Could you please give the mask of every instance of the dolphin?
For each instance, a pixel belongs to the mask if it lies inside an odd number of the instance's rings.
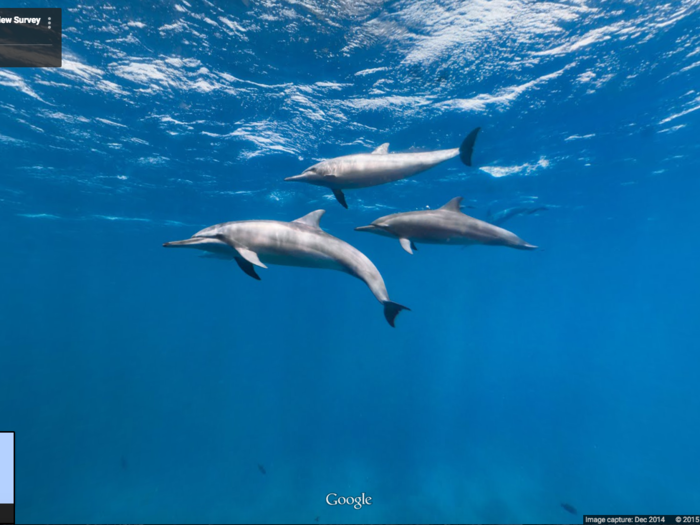
[[[329,188],[342,206],[348,208],[343,191],[347,189],[355,189],[374,186],[396,181],[413,176],[436,166],[458,155],[466,166],[470,166],[474,144],[481,128],[475,128],[464,140],[459,148],[441,150],[426,152],[388,154],[389,143],[383,144],[370,153],[343,156],[323,161],[305,170],[302,174],[285,178],[285,181],[303,182]]]
[[[347,243],[323,231],[320,227],[320,220],[325,211],[321,208],[291,222],[264,220],[253,220],[226,222],[203,229],[189,239],[164,243],[163,247],[175,247],[192,248],[205,251],[216,257],[233,259],[245,273],[255,279],[260,280],[254,266],[267,268],[266,264],[330,269],[345,272],[365,282],[379,302],[384,306],[384,315],[391,326],[395,327],[395,319],[400,311],[410,309],[390,300],[382,276],[372,262],[361,252]]]
[[[463,197],[455,197],[439,209],[399,213],[382,217],[376,220],[369,225],[355,228],[356,231],[364,231],[399,239],[402,248],[410,254],[417,250],[414,243],[468,245],[477,244],[498,245],[527,250],[535,249],[538,247],[527,243],[512,233],[502,228],[471,217],[463,213],[459,207]]]
[[[489,210],[488,215],[488,219],[491,224],[500,225],[513,218],[519,215],[530,215],[541,211],[545,211],[549,209],[547,206],[531,207],[519,206],[521,207],[514,207],[506,209],[493,213]]]

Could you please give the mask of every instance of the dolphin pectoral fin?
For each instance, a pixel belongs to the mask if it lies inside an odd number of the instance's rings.
[[[412,248],[412,244],[413,244],[409,239],[405,238],[400,238],[400,243],[403,249],[410,254],[413,254]]]
[[[345,197],[342,191],[343,190],[335,189],[333,190],[332,190],[334,195],[340,204],[347,209],[348,207],[347,203],[346,202]]]
[[[239,247],[235,247],[235,248],[241,256],[244,259],[248,262],[252,264],[264,268],[268,267],[262,263],[256,253],[246,248]]]
[[[390,326],[395,327],[395,319],[398,314],[403,310],[411,311],[408,307],[390,301],[386,301],[383,303],[384,307],[384,315]]]
[[[373,150],[371,154],[386,154],[388,153],[389,143],[384,143],[378,147],[374,150]]]
[[[475,142],[478,134],[481,128],[477,127],[466,137],[460,146],[459,150],[460,158],[465,165],[470,166],[472,165],[472,155]]]
[[[418,249],[413,241],[411,241],[410,246],[413,249],[411,250],[417,251]]]
[[[235,256],[235,260],[240,268],[248,275],[253,278],[257,280],[262,280],[256,272],[253,264],[244,259]]]

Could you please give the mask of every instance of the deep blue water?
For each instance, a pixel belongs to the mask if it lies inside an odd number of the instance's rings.
[[[141,4],[63,3],[63,69],[0,69],[0,429],[16,431],[17,522],[138,523],[196,522],[443,523],[581,523],[560,504],[573,505],[580,514],[696,513],[700,510],[699,271],[700,3],[602,2],[307,0],[188,1]],[[409,307],[392,330],[365,284],[344,274],[278,266],[259,271],[261,283],[249,278],[233,263],[162,248],[162,242],[186,238],[207,225],[242,219],[292,220],[318,208],[326,209],[321,226],[366,253],[384,276],[391,299]],[[515,205],[548,210],[512,218],[503,226],[542,249],[530,252],[494,247],[423,246],[411,257],[397,241],[352,231],[387,213],[438,207],[457,195],[465,196],[465,212],[480,219]],[[406,181],[347,193],[347,211],[324,188],[281,182],[321,159],[369,151],[385,141],[393,152],[453,148],[476,126],[482,126],[471,169],[453,160]],[[325,505],[327,493],[371,496],[374,503],[359,510]],[[22,1],[17,6],[57,6]]]

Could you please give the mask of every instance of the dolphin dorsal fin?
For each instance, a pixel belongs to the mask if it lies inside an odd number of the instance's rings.
[[[319,209],[308,214],[291,222],[303,224],[313,228],[320,229],[320,219],[326,211],[322,209]]]
[[[438,209],[456,212],[461,213],[461,209],[460,207],[463,197],[455,197]]]
[[[389,143],[384,143],[376,148],[376,149],[372,151],[372,154],[386,154],[388,153]]]

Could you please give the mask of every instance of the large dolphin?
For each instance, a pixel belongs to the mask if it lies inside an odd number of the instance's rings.
[[[467,245],[476,244],[499,245],[520,249],[529,250],[538,248],[527,243],[512,233],[502,228],[471,217],[463,213],[459,207],[463,197],[456,197],[440,208],[435,210],[426,210],[393,214],[379,218],[367,226],[358,227],[355,231],[364,231],[399,239],[404,250],[411,254],[417,249],[414,243]]]
[[[235,221],[218,224],[201,230],[189,239],[165,243],[163,247],[179,247],[199,249],[219,258],[234,259],[242,270],[251,277],[260,280],[254,267],[267,268],[266,264],[320,268],[343,271],[365,282],[375,296],[384,307],[384,315],[392,328],[399,311],[411,309],[390,301],[382,276],[372,262],[356,248],[322,230],[319,223],[326,210],[317,210],[291,222],[264,220]]]
[[[343,190],[363,188],[392,182],[412,176],[427,170],[458,155],[466,166],[470,166],[474,143],[481,128],[475,128],[464,140],[459,148],[425,152],[388,154],[388,143],[383,144],[370,153],[343,156],[323,161],[307,169],[300,175],[285,178],[284,181],[297,181],[330,188],[341,205],[348,209]]]

